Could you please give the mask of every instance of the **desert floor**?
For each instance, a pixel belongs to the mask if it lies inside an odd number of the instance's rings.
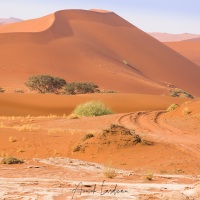
[[[1,94],[0,99],[2,108],[6,107],[3,102],[10,103],[6,109],[1,109],[0,126],[0,148],[1,158],[11,156],[25,160],[24,164],[8,165],[0,164],[0,195],[2,199],[54,199],[58,200],[71,199],[163,199],[200,199],[200,125],[200,102],[186,99],[146,95],[116,94],[85,95],[69,96],[45,95],[38,95],[41,99],[32,106],[31,97],[37,94]],[[95,99],[99,99],[110,106],[116,113],[111,115],[96,117],[84,117],[76,119],[69,119],[68,116],[72,111],[77,99],[81,102]],[[118,125],[124,128],[128,128],[141,137],[142,141],[137,143],[128,135],[123,135],[120,129],[113,134],[103,134],[112,124]],[[171,112],[166,112],[167,107],[172,103],[176,103],[181,106]],[[60,108],[66,109],[66,116],[62,112],[54,113],[55,107],[59,103]],[[45,111],[40,108],[46,98],[50,98],[52,104],[47,103]],[[108,178],[104,172],[115,171],[116,175],[112,180]],[[84,140],[83,138],[88,134],[93,134],[94,137]],[[24,100],[21,108],[18,101],[20,98]],[[79,146],[79,151],[73,150]],[[26,115],[28,111],[33,115]],[[10,101],[4,100],[10,97]],[[11,109],[14,114],[10,115]],[[119,107],[115,105],[118,101]],[[146,100],[142,101],[145,95]],[[126,96],[129,95],[128,102]]]

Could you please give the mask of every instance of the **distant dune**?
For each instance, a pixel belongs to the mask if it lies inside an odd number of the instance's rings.
[[[112,12],[102,12],[78,10],[65,10],[40,18],[21,22],[0,27],[0,52],[1,56],[0,67],[0,86],[10,89],[21,88],[29,76],[39,74],[48,74],[58,76],[65,78],[67,82],[74,81],[91,81],[97,84],[102,88],[115,90],[121,92],[152,94],[163,94],[167,92],[166,87],[166,82],[170,82],[178,87],[191,93],[196,96],[200,96],[200,92],[199,88],[200,82],[199,76],[200,72],[200,68],[192,62],[169,48]]]
[[[200,35],[187,33],[180,34],[176,34],[162,33],[152,32],[154,33],[147,33],[158,40],[162,42],[168,42],[181,41],[195,38],[199,38],[200,36]]]
[[[10,24],[22,21],[23,20],[19,19],[11,17],[12,18],[0,18],[0,26],[3,25]]]
[[[181,54],[187,58],[191,60],[195,63],[199,65],[200,68],[200,38],[195,38],[197,39],[193,39],[180,42],[172,42],[164,43],[168,46],[174,50]]]

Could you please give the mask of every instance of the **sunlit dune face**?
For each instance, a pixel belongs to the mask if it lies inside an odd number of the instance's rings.
[[[99,9],[90,9],[90,11],[92,11],[102,13],[111,13],[111,11]]]
[[[41,18],[29,20],[24,21],[12,24],[5,25],[0,27],[0,33],[4,33],[23,32],[40,32],[45,30],[49,28],[53,23],[55,18],[54,19],[54,14],[52,14]]]

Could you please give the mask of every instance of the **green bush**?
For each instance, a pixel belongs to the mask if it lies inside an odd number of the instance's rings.
[[[74,94],[79,94],[94,93],[99,91],[98,88],[99,87],[95,84],[91,82],[71,82],[73,83],[68,83],[64,88],[64,89],[67,94],[76,95]]]
[[[109,108],[105,106],[102,102],[96,101],[90,101],[92,102],[87,102],[83,104],[77,106],[73,112],[75,115],[80,116],[99,116],[104,115],[113,114],[113,111]]]
[[[66,85],[66,81],[64,79],[57,77],[55,77],[47,75],[36,75],[38,76],[33,76],[28,78],[28,81],[24,84],[32,91],[34,90],[40,93],[56,93]]]

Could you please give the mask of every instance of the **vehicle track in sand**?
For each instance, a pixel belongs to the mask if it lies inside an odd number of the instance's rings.
[[[165,111],[138,111],[140,112],[135,112],[126,114],[118,118],[117,123],[126,127],[130,129],[134,129],[137,133],[143,137],[152,138],[155,142],[159,142],[170,143],[175,145],[180,149],[185,152],[189,153],[196,157],[200,158],[200,144],[198,139],[197,139],[192,135],[184,131],[185,130],[178,129],[174,127],[169,124],[165,123],[165,119],[164,117]]]

